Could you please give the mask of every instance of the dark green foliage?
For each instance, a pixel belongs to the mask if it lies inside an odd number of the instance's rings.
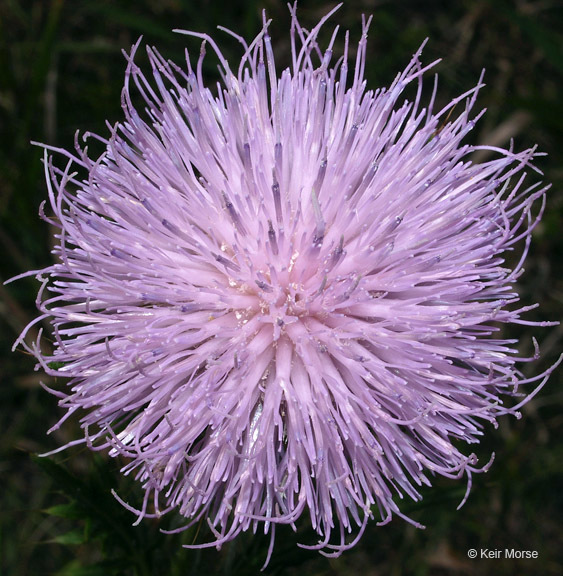
[[[46,195],[40,151],[30,140],[71,149],[76,129],[106,134],[105,120],[113,124],[121,119],[120,94],[126,64],[120,50],[129,48],[140,37],[180,64],[185,46],[197,55],[199,42],[170,32],[175,27],[215,33],[233,63],[242,55],[237,42],[214,29],[222,24],[251,39],[260,29],[262,6],[273,19],[272,33],[278,64],[289,64],[288,13],[285,3],[274,0],[239,2],[175,0],[82,0],[0,0],[0,280],[50,264],[53,232],[36,215]],[[122,463],[78,447],[52,459],[30,457],[80,437],[76,420],[47,437],[45,432],[63,415],[54,398],[39,387],[40,374],[28,354],[10,352],[11,345],[25,325],[36,316],[34,305],[38,284],[30,278],[0,287],[0,430],[0,475],[3,493],[0,520],[0,575],[121,576],[257,575],[267,555],[269,536],[247,533],[221,550],[185,550],[182,545],[211,539],[205,522],[177,535],[165,535],[160,531],[180,525],[176,515],[132,525],[136,518],[114,499],[111,488],[132,505],[141,505],[141,488],[118,472]],[[473,133],[476,142],[490,142],[496,127],[504,123],[519,149],[537,143],[549,156],[537,161],[552,186],[544,219],[535,232],[526,274],[519,280],[523,304],[541,302],[541,308],[528,314],[530,320],[560,320],[563,300],[563,97],[563,10],[558,2],[495,0],[431,1],[348,0],[333,21],[350,30],[352,46],[359,36],[361,12],[375,14],[370,33],[367,78],[371,88],[389,84],[424,39],[431,38],[423,57],[427,63],[441,56],[438,106],[474,85],[483,67],[487,70],[479,104],[489,110]],[[295,546],[315,542],[304,517],[297,536],[286,526],[277,529],[275,550],[266,574],[334,576],[349,574],[426,576],[560,574],[563,563],[563,411],[561,370],[525,410],[522,421],[503,419],[499,430],[486,429],[484,443],[477,450],[482,462],[495,450],[497,460],[488,474],[475,477],[468,503],[456,512],[465,491],[464,483],[440,479],[424,493],[423,503],[403,505],[404,511],[428,527],[422,532],[397,519],[384,528],[371,523],[358,547],[338,559],[328,559]],[[562,328],[542,330],[525,326],[513,334],[521,339],[523,355],[533,353],[531,335],[537,335],[542,353],[541,366],[547,368],[561,351]],[[469,560],[468,548],[507,548],[538,550],[538,560]],[[321,1],[301,0],[299,12],[302,23],[309,27],[334,4]],[[219,78],[213,57],[207,59],[205,72],[211,86]],[[36,339],[40,325],[30,331],[28,342]],[[64,383],[44,380],[50,387],[63,387]],[[343,35],[334,50],[343,48]],[[508,146],[507,138],[496,144]]]

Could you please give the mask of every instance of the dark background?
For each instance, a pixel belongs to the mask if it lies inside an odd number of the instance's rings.
[[[176,27],[212,33],[233,63],[241,56],[239,45],[214,27],[224,24],[250,40],[260,30],[262,7],[274,21],[271,29],[279,72],[289,57],[289,13],[284,2],[155,0],[121,1],[99,0],[0,0],[0,280],[50,264],[51,230],[37,217],[39,205],[46,195],[40,149],[29,142],[33,140],[71,149],[75,130],[107,134],[105,122],[121,121],[120,98],[125,62],[120,49],[128,49],[140,37],[180,64],[186,44],[196,56],[199,42],[170,32]],[[180,536],[164,536],[157,529],[176,525],[173,517],[131,526],[135,518],[117,504],[109,492],[112,487],[130,501],[139,501],[140,490],[118,472],[120,463],[77,447],[48,460],[33,457],[79,436],[76,421],[48,437],[45,432],[62,416],[55,399],[40,388],[41,373],[34,371],[34,360],[21,351],[9,352],[21,329],[35,316],[36,281],[27,279],[0,288],[0,575],[128,575],[257,574],[265,558],[269,538],[246,534],[219,551],[185,551],[180,544],[210,539],[204,524]],[[563,169],[563,10],[560,2],[545,0],[406,1],[348,0],[331,22],[351,31],[352,45],[359,39],[361,13],[373,14],[366,75],[370,88],[389,85],[425,38],[430,38],[422,59],[428,63],[441,56],[438,105],[475,86],[484,67],[486,84],[478,103],[489,110],[472,134],[476,142],[507,146],[512,136],[518,149],[536,144],[549,155],[537,161],[552,186],[543,222],[534,232],[534,241],[519,288],[524,304],[542,303],[527,319],[560,320],[563,300],[562,251]],[[314,542],[304,518],[297,538],[288,527],[279,527],[274,555],[265,574],[464,575],[562,574],[563,567],[563,394],[560,369],[536,399],[526,406],[523,419],[503,418],[499,430],[488,429],[478,453],[485,462],[493,450],[497,459],[489,473],[476,476],[469,500],[459,512],[455,510],[465,490],[464,483],[438,479],[421,504],[404,503],[403,510],[428,527],[422,532],[398,519],[381,528],[371,523],[359,545],[336,560],[296,548],[295,542]],[[542,353],[540,362],[528,368],[536,372],[554,363],[561,349],[562,328],[512,327],[510,334],[521,339],[521,353],[532,353],[531,335],[538,337]],[[537,550],[538,560],[469,560],[468,548]],[[310,0],[299,2],[299,16],[304,27],[311,27],[335,4]],[[205,71],[210,85],[218,78],[215,60],[208,58]]]

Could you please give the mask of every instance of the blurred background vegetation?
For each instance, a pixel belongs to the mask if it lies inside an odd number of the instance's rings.
[[[40,151],[30,140],[71,149],[75,130],[108,133],[104,123],[121,120],[120,95],[125,65],[121,50],[127,49],[140,37],[180,64],[186,44],[197,55],[198,42],[170,32],[175,27],[214,33],[232,62],[240,57],[240,46],[214,28],[222,24],[251,39],[260,30],[263,7],[273,19],[272,32],[278,64],[289,63],[289,14],[284,1],[99,0],[0,0],[0,280],[50,263],[51,231],[38,217],[38,207],[46,195]],[[134,518],[109,494],[112,487],[130,502],[140,502],[140,489],[118,473],[120,463],[77,447],[48,460],[33,457],[79,436],[76,421],[47,437],[45,432],[62,416],[55,399],[40,388],[41,374],[34,371],[34,361],[23,352],[9,352],[21,329],[35,316],[36,281],[27,279],[0,287],[0,482],[0,575],[142,575],[257,574],[265,558],[269,538],[246,534],[220,550],[189,551],[180,544],[206,540],[205,525],[177,536],[163,536],[158,528],[174,526],[174,517],[133,527]],[[543,222],[534,233],[534,242],[520,286],[524,304],[542,302],[527,318],[537,320],[560,320],[563,300],[562,245],[563,183],[563,8],[558,0],[425,0],[347,0],[333,20],[359,39],[361,13],[374,14],[369,40],[367,77],[370,88],[389,84],[426,37],[431,38],[423,57],[427,63],[441,56],[439,105],[475,85],[483,67],[487,84],[478,103],[489,110],[474,132],[475,142],[507,146],[512,136],[518,149],[536,144],[548,155],[537,162],[552,185]],[[560,369],[537,398],[525,408],[523,420],[504,418],[498,430],[489,429],[478,453],[484,462],[494,450],[497,458],[490,472],[476,477],[468,503],[459,511],[455,511],[466,487],[458,482],[437,480],[420,505],[406,505],[405,510],[428,528],[420,532],[398,519],[382,529],[371,523],[358,547],[335,560],[296,548],[295,542],[313,542],[304,520],[298,537],[281,526],[268,574],[363,575],[559,575],[563,569],[563,392]],[[543,354],[536,370],[552,365],[561,350],[562,328],[524,328],[510,332],[521,339],[522,353],[532,352],[531,335],[536,334]],[[538,560],[468,560],[467,548],[508,548],[538,550]],[[301,0],[298,10],[302,24],[309,28],[335,4],[325,1]],[[218,78],[214,61],[209,57],[206,72],[211,85]]]

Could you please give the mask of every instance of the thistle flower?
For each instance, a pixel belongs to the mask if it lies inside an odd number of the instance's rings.
[[[395,497],[420,500],[420,488],[435,476],[466,477],[469,492],[472,474],[486,469],[464,445],[479,442],[485,422],[496,425],[498,416],[514,414],[541,388],[553,369],[528,379],[519,372],[516,345],[499,331],[503,324],[526,324],[513,284],[521,272],[533,229],[542,216],[546,187],[527,181],[536,149],[514,151],[463,143],[481,114],[472,112],[481,83],[436,112],[436,84],[430,102],[423,108],[422,83],[425,72],[420,49],[388,89],[367,90],[364,75],[369,20],[363,19],[363,33],[350,70],[348,34],[343,56],[334,63],[332,51],[338,29],[324,50],[316,40],[329,15],[309,32],[300,26],[292,6],[291,67],[277,73],[267,23],[250,45],[233,33],[245,50],[238,68],[232,70],[211,36],[183,31],[204,40],[198,58],[182,69],[147,47],[151,70],[147,76],[133,61],[139,42],[129,55],[122,99],[125,119],[100,140],[106,151],[93,160],[77,141],[75,153],[46,146],[45,166],[52,217],[42,216],[59,229],[55,264],[35,273],[42,282],[37,305],[54,330],[54,353],[43,354],[38,342],[31,347],[45,373],[68,380],[68,392],[56,392],[67,417],[78,412],[85,437],[75,441],[126,459],[123,474],[134,474],[145,492],[138,519],[174,509],[193,523],[206,518],[216,540],[196,546],[218,546],[251,527],[273,534],[276,524],[294,524],[303,514],[321,538],[312,547],[335,555],[356,542],[370,517],[383,524],[402,513]],[[222,81],[214,91],[206,87],[201,68],[209,45],[220,61]],[[505,267],[503,254],[523,242],[522,256],[512,270]],[[493,152],[494,159],[474,165],[470,155],[479,148]],[[69,159],[64,169],[54,165],[49,150]],[[416,87],[414,101],[401,101],[405,88]],[[144,100],[143,111],[134,106],[132,93]],[[526,397],[520,386],[534,383],[536,388]]]

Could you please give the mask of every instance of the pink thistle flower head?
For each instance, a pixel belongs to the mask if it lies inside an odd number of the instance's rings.
[[[484,423],[518,411],[543,385],[553,368],[535,377],[523,378],[514,344],[498,333],[502,324],[525,323],[513,284],[521,272],[533,229],[542,214],[546,187],[527,181],[535,148],[518,152],[463,143],[480,115],[472,113],[480,83],[439,111],[422,99],[423,66],[420,49],[388,89],[368,90],[365,82],[367,19],[351,66],[347,35],[343,56],[335,61],[332,51],[337,31],[325,49],[316,40],[328,16],[309,32],[300,25],[292,9],[291,66],[278,73],[266,22],[251,45],[235,34],[245,51],[237,69],[232,69],[211,37],[185,31],[203,39],[200,55],[183,69],[147,47],[151,70],[146,75],[129,55],[122,100],[125,119],[100,139],[106,150],[94,160],[77,144],[75,153],[44,147],[69,159],[64,169],[45,158],[49,199],[58,231],[55,263],[40,272],[39,320],[50,320],[56,342],[52,356],[42,353],[38,343],[30,347],[47,374],[68,379],[67,392],[57,392],[67,416],[79,412],[87,446],[127,458],[122,472],[135,475],[146,493],[138,519],[174,509],[191,521],[208,520],[216,546],[260,525],[273,536],[276,524],[293,524],[305,514],[320,537],[313,547],[335,555],[355,543],[371,517],[383,523],[403,514],[393,497],[420,499],[420,488],[437,475],[458,478],[485,469],[464,446],[479,441]],[[220,59],[222,79],[215,92],[205,86],[202,69],[208,46]],[[511,271],[504,263],[503,254],[523,242],[522,257]],[[472,162],[471,153],[486,147],[495,157],[478,165]],[[416,86],[414,101],[402,100],[405,87]],[[534,383],[533,393],[522,397],[522,385]],[[131,94],[144,100],[144,110],[135,107]],[[538,217],[531,213],[535,201],[541,204]]]

